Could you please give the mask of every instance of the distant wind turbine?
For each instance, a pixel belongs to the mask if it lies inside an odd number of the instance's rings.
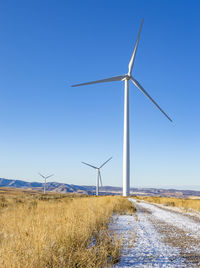
[[[44,178],[45,181],[44,186],[44,194],[46,194],[46,180],[54,175],[55,174],[53,174],[46,176],[45,176],[40,173],[37,173],[43,178]]]
[[[94,166],[90,164],[83,162],[82,163],[91,167],[92,168],[96,169],[97,171],[96,186],[96,194],[98,197],[99,193],[99,180],[101,184],[101,188],[103,186],[102,183],[102,179],[100,169],[108,162],[113,158],[111,157],[106,161],[99,167]]]
[[[123,152],[123,196],[128,196],[130,193],[130,152],[129,131],[129,80],[131,80],[136,87],[163,113],[167,118],[169,120],[172,122],[171,118],[164,112],[161,108],[153,99],[141,85],[132,75],[133,67],[135,59],[140,36],[144,20],[142,20],[138,35],[132,55],[128,66],[128,73],[124,75],[116,76],[100,80],[83,83],[74,85],[72,85],[72,87],[88,85],[99,83],[109,82],[116,81],[124,81],[125,85],[124,92],[124,131]]]

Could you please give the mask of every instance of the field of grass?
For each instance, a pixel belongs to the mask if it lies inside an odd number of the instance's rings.
[[[133,205],[125,198],[117,196],[94,197],[90,197],[78,195],[56,194],[49,194],[44,195],[34,191],[26,191],[5,189],[1,188],[0,191],[0,268],[25,267],[35,267],[39,268],[50,267],[108,267],[112,264],[117,262],[119,258],[121,245],[119,239],[110,233],[108,226],[113,213],[133,213],[134,209]]]
[[[170,206],[182,208],[186,210],[190,210],[189,209],[200,211],[200,199],[188,198],[189,199],[183,198],[163,197],[156,197],[158,196],[152,197],[138,196],[137,198],[138,200],[142,200],[158,204],[161,204],[166,206]]]

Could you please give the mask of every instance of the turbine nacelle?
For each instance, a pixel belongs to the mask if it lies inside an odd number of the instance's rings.
[[[120,81],[130,80],[131,78],[131,76],[129,74],[125,74],[127,75],[124,75],[124,78]]]

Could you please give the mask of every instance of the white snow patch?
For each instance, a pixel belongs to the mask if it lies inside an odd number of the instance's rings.
[[[195,216],[199,221],[200,219],[200,212],[192,209],[190,207],[187,211],[185,208],[177,207],[168,206],[160,204],[158,204],[152,203],[158,207],[163,208],[163,209],[176,212],[181,213],[186,216],[193,216],[191,217]]]
[[[173,248],[167,245],[162,242],[162,237],[155,229],[150,220],[151,214],[145,213],[141,211],[137,211],[135,216],[125,215],[114,217],[114,222],[111,228],[120,235],[122,235],[124,240],[124,245],[122,249],[120,262],[112,267],[116,267],[175,267],[186,267],[184,264],[184,259],[179,256],[180,250],[176,248]],[[131,201],[136,202],[132,200],[132,198]]]
[[[183,230],[188,233],[186,234],[189,236],[191,236],[195,238],[200,239],[200,221],[199,223],[190,218],[185,215],[178,214],[174,212],[163,209],[162,208],[152,204],[142,201],[140,201],[139,206],[149,210],[152,214],[152,217],[156,217],[158,219],[167,223]],[[136,204],[136,201],[132,199],[131,200],[132,202]]]

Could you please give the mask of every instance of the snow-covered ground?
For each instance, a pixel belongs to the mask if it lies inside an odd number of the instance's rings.
[[[142,201],[138,202],[134,199],[130,199],[135,205],[137,209],[136,215],[131,216],[129,215],[125,215],[114,217],[114,222],[112,226],[115,232],[122,236],[124,244],[121,254],[121,259],[119,263],[112,267],[200,267],[200,221],[195,220],[183,214],[148,203]]]
[[[196,237],[200,239],[200,223],[196,221],[193,220],[185,215],[178,214],[174,211],[166,211],[166,210],[162,208],[149,203],[146,203],[142,202],[141,205],[144,208],[151,211],[152,217],[154,217],[160,220],[164,221],[169,224],[177,227],[184,230],[185,231],[190,235]]]

